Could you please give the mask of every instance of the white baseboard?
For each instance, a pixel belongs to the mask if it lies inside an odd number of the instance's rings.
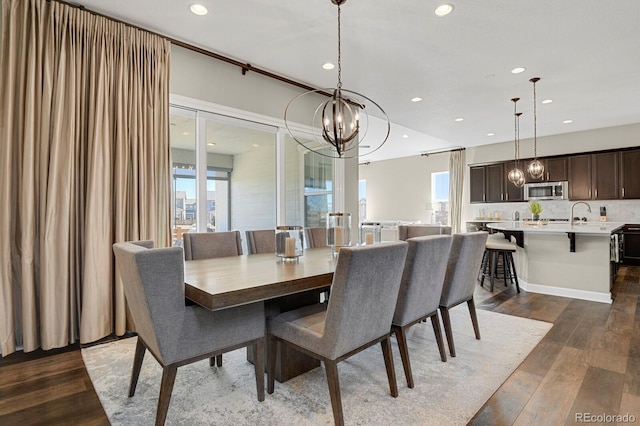
[[[611,297],[611,293],[604,293],[582,290],[557,287],[528,283],[518,277],[520,287],[528,292],[544,294],[565,297],[611,304],[612,302]]]

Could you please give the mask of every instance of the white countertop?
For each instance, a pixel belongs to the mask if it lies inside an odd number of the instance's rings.
[[[545,225],[531,225],[520,222],[492,222],[487,224],[487,227],[499,231],[519,231],[535,233],[547,233],[551,234],[560,233],[591,234],[596,234],[609,235],[626,224],[623,222],[588,222],[585,224],[574,224],[572,227],[569,223],[563,222],[550,222]]]

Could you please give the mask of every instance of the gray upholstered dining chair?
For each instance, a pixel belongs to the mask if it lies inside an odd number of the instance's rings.
[[[207,233],[187,233],[183,234],[183,241],[185,260],[193,260],[234,256],[243,254],[240,232],[236,231],[231,231]]]
[[[231,231],[207,233],[187,233],[183,234],[184,257],[186,261],[216,258],[243,255],[240,232],[236,231]],[[218,354],[216,358],[210,360],[210,365],[222,366],[222,354]]]
[[[438,235],[412,238],[407,240],[409,246],[391,330],[396,335],[408,387],[413,389],[414,385],[406,337],[406,330],[425,319],[430,317],[442,361],[446,362],[446,355],[438,315],[438,309],[452,241],[452,237],[447,235]]]
[[[398,394],[390,342],[390,329],[397,298],[408,246],[405,241],[367,246],[341,248],[332,283],[332,289],[328,304],[322,303],[302,307],[267,319],[269,360],[268,369],[268,393],[274,393],[275,358],[278,344],[285,344],[322,361],[325,367],[335,424],[344,425],[338,375],[337,363],[376,343],[381,342],[391,395],[396,398]]]
[[[275,229],[270,229],[266,230],[246,230],[248,254],[271,253],[275,253]]]
[[[450,235],[452,231],[451,226],[429,225],[398,225],[398,239],[404,241],[410,238],[432,235]]]
[[[325,227],[312,227],[304,229],[305,237],[307,245],[307,248],[314,248],[327,247],[327,236]]]
[[[451,357],[456,357],[454,341],[449,313],[449,309],[467,301],[476,339],[480,340],[480,333],[473,296],[474,292],[477,274],[480,267],[486,244],[488,233],[484,231],[474,232],[454,235],[446,272],[440,304],[440,310]]]
[[[255,370],[258,400],[264,401],[264,361],[264,337],[265,333],[264,306],[262,302],[211,312],[200,306],[184,306],[184,272],[183,249],[179,247],[154,249],[131,243],[115,243],[113,249],[123,283],[125,296],[138,334],[128,397],[134,396],[145,352],[149,351],[162,367],[163,371],[155,425],[163,425],[168,411],[173,386],[178,367],[242,347],[252,346],[254,352]]]

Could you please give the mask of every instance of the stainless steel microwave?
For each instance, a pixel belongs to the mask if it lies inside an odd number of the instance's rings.
[[[524,185],[524,196],[525,200],[551,200],[568,199],[568,181],[561,181],[559,182],[551,182],[529,183]]]

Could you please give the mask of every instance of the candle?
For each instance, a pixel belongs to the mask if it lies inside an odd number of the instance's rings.
[[[289,258],[294,257],[295,257],[295,251],[296,239],[291,237],[287,237],[285,241],[285,257]]]
[[[372,244],[373,244],[374,240],[374,234],[369,232],[365,234],[365,241],[367,245]]]
[[[341,247],[343,244],[343,227],[341,226],[336,226],[334,229],[334,243],[335,247]]]

